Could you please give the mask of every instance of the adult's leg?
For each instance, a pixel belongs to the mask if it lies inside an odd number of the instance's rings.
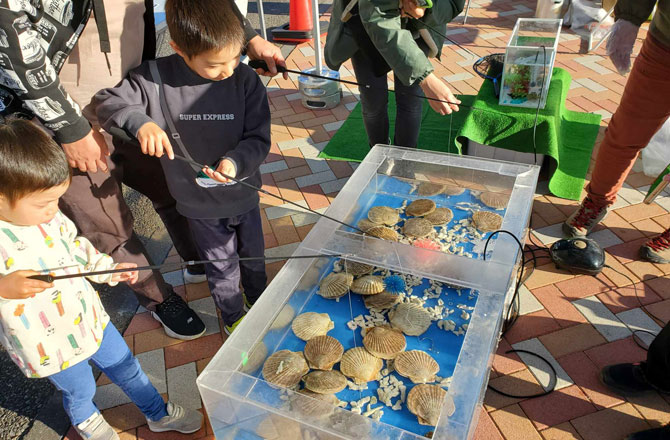
[[[237,252],[240,257],[263,257],[265,249],[260,212],[260,208],[256,207],[251,211],[237,218],[236,233],[237,231]],[[263,292],[267,283],[267,278],[264,259],[255,260],[240,261],[241,283],[244,289],[245,294],[249,303],[254,304]]]
[[[109,378],[113,382],[118,385],[131,400],[149,420],[157,421],[167,415],[166,405],[162,398],[142,369],[139,363],[131,352],[123,338],[110,321],[105,329],[101,346],[91,359]]]
[[[649,348],[647,356],[647,361],[643,364],[643,368],[646,379],[653,385],[658,388],[670,393],[670,324],[669,322],[656,337]]]
[[[420,131],[423,106],[423,92],[418,82],[410,86],[404,85],[396,76],[394,79],[395,90],[399,93],[395,93],[396,105],[396,113],[395,134],[393,144],[398,146],[411,147],[416,147]]]
[[[375,75],[369,61],[362,51],[358,51],[352,58],[352,63],[357,82],[372,86],[369,88],[359,88],[361,99],[362,112],[364,125],[367,133],[370,145],[373,146],[378,143],[385,144],[389,142],[388,98],[387,85],[387,79],[386,75],[379,77]]]
[[[617,194],[634,164],[640,150],[644,148],[670,115],[670,76],[670,48],[663,46],[653,36],[648,35],[636,60],[625,87],[621,102],[610,122],[599,150],[591,181],[587,188],[589,198],[598,206],[606,206],[614,203]]]
[[[210,290],[214,300],[221,313],[222,318],[226,325],[231,326],[244,315],[243,300],[240,288],[240,266],[237,261],[225,261],[211,264],[207,264],[205,268]],[[237,250],[238,246],[235,228],[231,225],[232,219],[225,218],[221,219],[188,219],[201,259],[211,260],[237,257]]]

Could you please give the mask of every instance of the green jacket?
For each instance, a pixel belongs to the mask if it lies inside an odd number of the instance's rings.
[[[365,30],[370,37],[374,45],[403,84],[410,85],[423,80],[434,70],[426,54],[429,48],[419,37],[418,33],[423,21],[445,35],[447,24],[463,10],[465,0],[433,0],[433,7],[427,10],[421,21],[401,19],[398,0],[358,0],[359,14]],[[332,70],[339,70],[340,66],[357,52],[359,48],[350,30],[341,20],[342,12],[349,0],[334,0],[324,54],[326,63]],[[428,28],[430,34],[438,49],[438,60],[444,42],[444,38]]]
[[[657,8],[650,27],[650,32],[656,39],[667,47],[670,47],[670,0],[619,0],[615,7],[615,15],[617,19],[623,19],[631,22],[639,26],[646,21],[651,14],[655,5],[657,4]]]

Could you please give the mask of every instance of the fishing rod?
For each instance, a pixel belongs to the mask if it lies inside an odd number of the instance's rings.
[[[310,258],[327,258],[342,257],[349,254],[318,254],[316,255],[281,256],[273,257],[236,257],[207,260],[202,260],[183,262],[177,262],[143,266],[132,268],[112,269],[90,272],[83,272],[74,274],[58,275],[53,275],[52,273],[30,276],[29,278],[51,283],[58,280],[91,276],[119,273],[149,270],[158,270],[167,267],[180,267],[182,268],[196,265],[207,264],[211,264],[228,261],[239,261],[270,260],[303,259]],[[47,271],[52,272],[61,268],[47,269]]]
[[[312,209],[291,201],[248,183],[241,179],[236,178],[214,170],[225,178],[240,184],[254,190],[283,201],[284,202],[298,207],[302,210],[306,210],[321,217],[323,217],[364,234],[366,233],[359,228]],[[128,134],[124,129],[114,127],[107,130],[109,134],[120,139],[138,146],[139,148],[140,145],[138,140]],[[201,164],[189,158],[174,153],[174,158],[187,163],[200,169],[211,168],[210,166]]]

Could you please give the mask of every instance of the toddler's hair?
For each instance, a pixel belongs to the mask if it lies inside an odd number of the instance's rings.
[[[166,21],[172,39],[176,44],[189,58],[210,50],[219,50],[233,46],[244,46],[244,31],[242,23],[242,17],[237,14],[232,4],[232,0],[167,0],[165,5]]]
[[[0,195],[9,201],[12,206],[20,199],[28,194],[45,190],[62,184],[71,180],[71,169],[62,148],[44,131],[30,121],[19,119],[7,118],[0,125]]]

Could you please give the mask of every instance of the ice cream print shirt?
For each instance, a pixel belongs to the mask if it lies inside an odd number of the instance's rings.
[[[102,339],[103,331],[109,320],[96,291],[85,277],[56,280],[53,287],[24,300],[11,300],[0,297],[0,341],[13,360],[28,377],[42,377],[49,376],[87,359],[97,351]],[[59,268],[53,274],[61,275],[83,271],[105,270],[115,267],[112,257],[98,252],[86,238],[77,236],[76,226],[60,212],[49,223],[22,227],[0,221],[0,274],[4,275],[19,270],[41,270]],[[105,283],[111,281],[111,274],[90,278],[92,282]]]

